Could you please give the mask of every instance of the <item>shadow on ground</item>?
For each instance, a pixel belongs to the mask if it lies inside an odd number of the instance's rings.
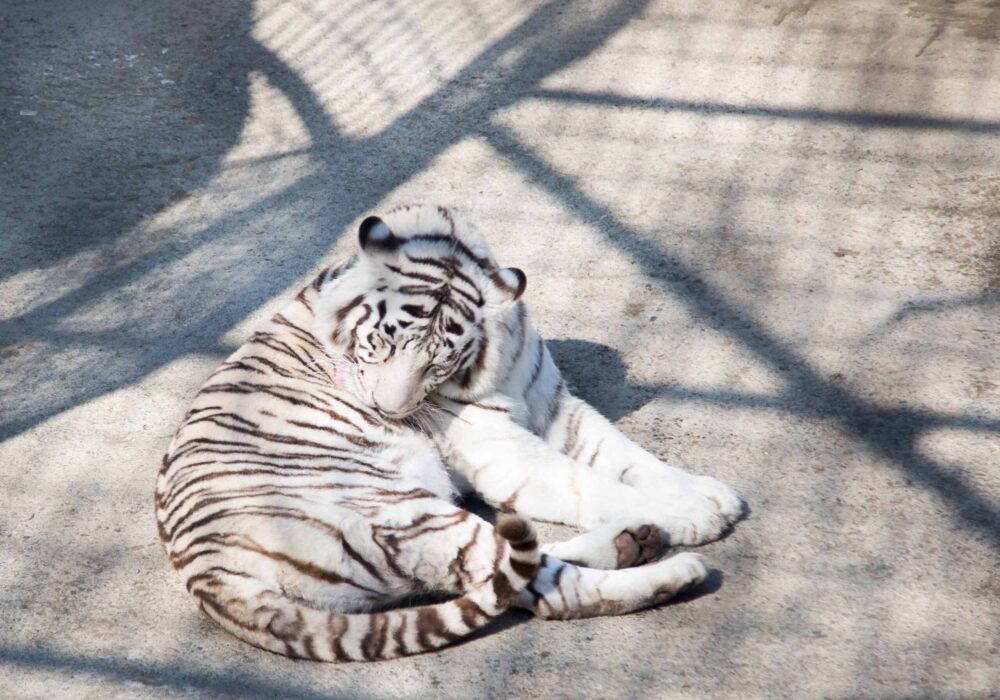
[[[997,121],[865,108],[783,107],[756,103],[638,97],[605,90],[553,86],[560,74],[596,53],[647,12],[649,3],[632,0],[608,3],[585,10],[570,2],[544,2],[388,125],[369,134],[355,134],[331,116],[317,88],[254,36],[254,3],[118,2],[71,3],[51,0],[5,7],[0,40],[5,75],[0,91],[6,113],[0,125],[6,165],[0,176],[0,215],[5,223],[0,279],[10,303],[0,319],[0,440],[11,440],[89,401],[136,384],[178,359],[228,351],[227,331],[303,276],[326,255],[349,225],[456,145],[471,138],[488,145],[531,186],[598,231],[608,249],[628,260],[662,294],[678,301],[700,324],[719,333],[778,377],[783,388],[776,394],[697,389],[676,384],[633,382],[618,349],[582,340],[551,340],[550,349],[577,392],[616,421],[654,400],[776,413],[830,424],[945,504],[950,522],[996,551],[1000,548],[1000,515],[994,501],[955,467],[929,457],[918,447],[922,435],[946,427],[994,437],[1000,433],[996,417],[919,409],[862,395],[808,360],[802,352],[661,237],[632,225],[573,176],[561,171],[498,116],[502,111],[528,101],[715,119],[760,120],[853,130],[842,168],[856,167],[865,137],[893,132],[968,137],[1000,134]],[[215,183],[249,120],[253,76],[260,76],[287,101],[307,132],[310,169],[211,221],[138,235],[146,223]],[[17,666],[99,675],[152,687],[166,685],[255,698],[287,693],[319,698],[309,690],[252,679],[215,676],[117,660],[90,660],[59,652],[10,646],[0,650],[0,661]],[[925,314],[964,309],[996,312],[1000,262],[993,256],[983,289],[958,299],[927,294],[902,308],[873,334]],[[995,12],[979,22],[946,3],[910,3],[913,13],[932,22],[925,53],[951,25],[978,39],[995,39]],[[709,239],[727,226],[739,232],[739,222],[725,220],[733,196],[714,200],[719,217],[690,235]],[[271,214],[296,208],[295,231],[271,224]],[[877,36],[861,60],[876,63],[880,45]],[[361,4],[341,19],[365,25]],[[878,85],[858,85],[859,105]],[[718,192],[739,193],[742,183],[735,180]],[[441,24],[447,26],[449,6],[440,4]],[[259,253],[225,257],[225,249]],[[109,38],[107,26],[122,28]]]

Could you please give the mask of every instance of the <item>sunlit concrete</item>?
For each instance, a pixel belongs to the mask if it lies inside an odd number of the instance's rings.
[[[1000,684],[1000,14],[973,0],[591,2],[250,0],[207,3],[48,0],[0,8],[0,492],[0,697],[656,697],[985,697]],[[727,539],[700,549],[716,572],[702,591],[672,605],[621,618],[545,624],[514,613],[490,634],[433,655],[373,665],[334,666],[292,662],[237,642],[199,614],[169,570],[153,529],[152,488],[158,461],[195,390],[213,367],[322,265],[350,252],[360,217],[396,203],[424,200],[460,206],[485,230],[501,260],[528,272],[528,305],[574,387],[631,435],[668,460],[719,477],[743,492],[753,512]],[[566,537],[568,528],[544,526],[546,537]]]

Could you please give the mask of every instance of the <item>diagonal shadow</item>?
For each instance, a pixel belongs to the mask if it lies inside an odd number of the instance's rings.
[[[446,149],[477,130],[492,114],[529,94],[547,76],[590,54],[645,7],[646,0],[624,0],[601,12],[592,14],[564,12],[569,2],[548,2],[473,60],[452,79],[380,133],[364,139],[346,139],[327,115],[312,89],[280,59],[246,34],[240,41],[251,42],[226,69],[238,75],[258,71],[283,92],[305,124],[313,143],[311,153],[322,169],[236,213],[232,211],[193,237],[158,255],[111,268],[73,290],[22,315],[0,322],[0,345],[36,341],[50,343],[52,352],[79,346],[76,331],[60,332],[59,322],[162,267],[180,261],[195,250],[240,233],[231,224],[237,217],[258,216],[276,208],[302,202],[315,204],[316,228],[293,245],[283,245],[275,264],[257,263],[259,270],[245,271],[235,285],[232,279],[214,289],[211,273],[205,272],[201,289],[178,292],[172,301],[191,310],[178,335],[173,326],[161,332],[146,331],[120,359],[92,355],[73,368],[73,380],[60,387],[66,398],[37,406],[37,396],[45,400],[47,386],[25,365],[11,364],[11,372],[26,378],[3,398],[11,406],[19,406],[0,425],[0,440],[8,439],[63,411],[136,381],[180,357],[213,346],[235,317],[245,317],[286,286],[288,280],[301,277],[333,242],[330,232],[338,232],[389,193],[424,169]],[[356,168],[360,162],[380,165],[366,181],[366,198],[360,199],[335,176]],[[92,342],[115,337],[113,333],[91,335]],[[486,83],[472,79],[486,75],[495,77]],[[277,267],[287,272],[280,277],[272,273]],[[513,54],[518,58],[499,65]]]
[[[884,407],[861,399],[823,377],[786,343],[769,332],[744,309],[726,299],[698,270],[619,220],[614,213],[582,192],[570,178],[560,173],[537,157],[506,128],[491,122],[480,133],[499,154],[581,218],[601,222],[600,231],[608,241],[630,257],[644,274],[685,304],[691,313],[716,330],[734,339],[786,381],[788,387],[782,395],[790,410],[831,420],[878,455],[890,461],[916,484],[937,494],[967,528],[982,535],[993,548],[1000,549],[1000,510],[959,475],[949,472],[940,464],[918,452],[917,442],[922,432],[936,425],[924,413],[910,409]]]
[[[213,697],[274,699],[295,697],[310,700],[327,700],[338,697],[366,697],[355,692],[333,695],[328,692],[319,692],[303,687],[291,687],[284,682],[277,682],[251,677],[243,673],[238,675],[187,670],[184,664],[150,664],[110,658],[90,658],[42,648],[0,647],[0,663],[21,668],[26,670],[56,672],[69,677],[79,674],[89,674],[120,683],[132,683],[151,688],[170,688],[184,692],[193,690],[211,693]],[[295,663],[287,659],[280,659],[285,663]]]
[[[865,128],[883,128],[887,129],[955,131],[987,134],[1000,133],[1000,122],[986,120],[934,117],[911,113],[884,113],[867,111],[788,108],[655,98],[643,98],[618,95],[613,93],[547,89],[534,92],[531,97],[549,100],[606,106],[652,109],[693,113],[704,116],[730,116],[759,117],[795,121],[804,121],[814,124],[828,123]]]
[[[698,389],[673,383],[636,383],[630,381],[625,363],[617,349],[589,341],[556,339],[545,342],[561,372],[575,394],[597,408],[608,420],[617,421],[642,407],[651,400],[660,399],[683,403],[706,404],[725,409],[774,411],[793,414],[806,418],[828,418],[828,410],[813,403],[792,402],[787,392],[774,395],[742,392],[728,389]],[[950,414],[915,408],[909,409],[914,419],[926,428],[952,428],[974,432],[1000,434],[1000,420],[965,414]]]
[[[877,328],[873,329],[872,334],[883,333],[891,327],[917,316],[966,308],[1000,306],[1000,292],[988,290],[979,294],[960,297],[939,299],[933,298],[922,299],[905,304]]]
[[[549,2],[471,62],[459,74],[380,133],[364,139],[346,139],[328,117],[312,90],[285,64],[257,42],[241,69],[260,71],[287,96],[306,125],[313,142],[312,153],[328,172],[338,173],[362,160],[390,164],[374,176],[367,201],[353,201],[350,192],[330,190],[322,173],[306,176],[291,187],[261,200],[241,214],[258,215],[280,205],[322,197],[335,205],[315,233],[285,251],[284,261],[294,270],[321,255],[331,242],[323,237],[324,231],[339,231],[376,201],[423,169],[446,148],[469,135],[481,135],[499,152],[546,189],[589,218],[606,222],[603,231],[610,241],[634,257],[649,277],[657,279],[709,324],[735,338],[786,377],[791,386],[782,399],[796,411],[835,419],[849,432],[909,472],[922,485],[940,492],[969,524],[996,537],[997,510],[960,477],[944,473],[940,465],[921,456],[915,447],[917,436],[936,421],[916,410],[881,407],[862,400],[821,377],[785,343],[763,331],[746,311],[728,302],[689,266],[618,221],[609,210],[585,196],[570,179],[552,170],[509,132],[489,122],[490,115],[526,97],[547,95],[564,99],[602,100],[606,97],[537,90],[537,85],[547,76],[591,53],[645,6],[645,2],[620,2],[601,14],[582,17],[564,12],[564,2]],[[140,348],[130,360],[133,367],[99,372],[110,379],[94,382],[65,400],[0,425],[0,439],[10,437],[65,409],[139,379],[158,367],[204,346],[233,315],[233,304],[218,306],[186,326],[182,342],[170,335],[143,339],[155,352]],[[225,235],[232,213],[179,248],[151,260],[142,260],[100,276],[69,294],[0,325],[0,335],[49,339],[60,335],[49,330],[78,309],[146,275],[158,266],[177,261],[192,250]],[[911,119],[854,113],[754,109],[762,115],[846,123],[861,126],[893,125],[914,128],[994,129],[995,125]],[[228,292],[240,315],[249,314],[283,286],[281,279],[265,283],[251,274],[243,284]],[[678,103],[659,107],[693,109],[708,113],[719,112],[748,113],[728,106]],[[53,343],[57,350],[78,342],[71,333]],[[500,71],[497,65],[514,51],[519,54]],[[447,114],[447,121],[427,119],[430,114]],[[475,82],[472,77],[494,75],[494,80]]]
[[[0,281],[34,269],[51,269],[82,252],[113,243],[145,218],[181,197],[183,184],[196,187],[206,184],[218,173],[222,156],[237,143],[248,108],[247,75],[234,70],[231,57],[242,49],[241,32],[250,31],[252,0],[242,0],[201,8],[199,22],[203,27],[227,27],[226,34],[179,29],[185,10],[169,0],[147,0],[139,13],[115,1],[81,4],[40,0],[30,3],[5,3],[0,30],[0,63],[5,69],[0,94],[5,110],[16,103],[38,118],[0,121],[4,166],[0,171],[0,198],[3,244],[0,254]],[[185,65],[175,65],[168,88],[151,89],[146,76],[177,55],[188,57]],[[102,28],[128,18],[110,45],[94,46],[89,39]],[[147,39],[157,20],[170,29],[156,34],[156,58]],[[187,64],[197,64],[197,70],[186,71]]]

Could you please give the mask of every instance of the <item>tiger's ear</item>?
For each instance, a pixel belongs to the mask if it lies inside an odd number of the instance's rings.
[[[371,254],[376,254],[380,252],[394,252],[399,246],[400,241],[382,219],[376,216],[369,216],[361,222],[359,229],[359,243],[362,251]]]
[[[504,268],[498,270],[491,274],[490,278],[494,284],[498,293],[504,302],[511,303],[517,301],[523,294],[526,288],[527,281],[525,273],[517,268]]]

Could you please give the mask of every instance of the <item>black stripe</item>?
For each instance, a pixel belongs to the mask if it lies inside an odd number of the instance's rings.
[[[491,260],[479,256],[474,253],[461,241],[449,235],[441,234],[419,234],[406,239],[404,243],[410,241],[415,241],[437,243],[443,243],[449,246],[453,251],[461,254],[474,263],[485,272],[491,272],[495,270],[496,266]]]
[[[444,284],[446,281],[435,277],[421,273],[412,271],[406,271],[397,266],[386,264],[384,265],[393,272],[399,275],[427,282],[436,285]]]

